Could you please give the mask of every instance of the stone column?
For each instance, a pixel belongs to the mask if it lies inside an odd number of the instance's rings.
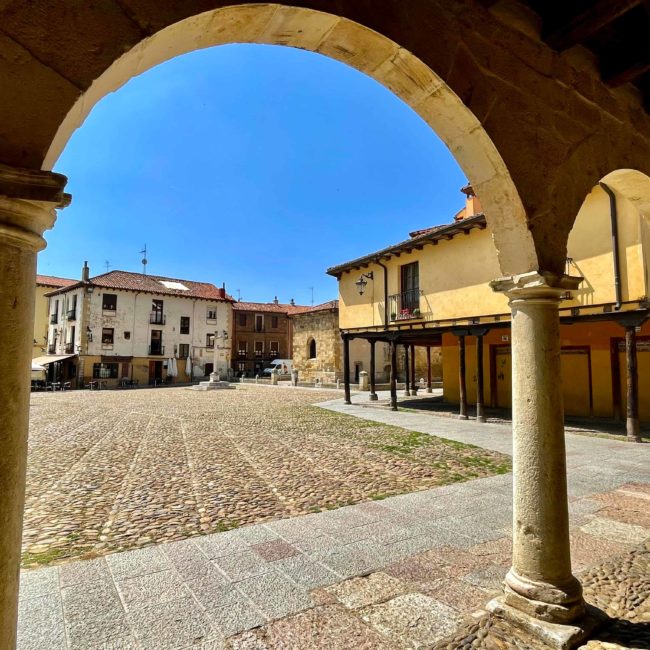
[[[491,282],[492,288],[508,295],[512,312],[513,450],[513,562],[505,580],[504,596],[490,603],[490,609],[541,636],[553,647],[569,648],[585,635],[588,623],[580,584],[571,572],[562,390],[560,378],[560,345],[558,307],[561,293],[577,288],[581,279],[547,273],[531,273]]]
[[[459,353],[459,419],[468,419],[467,410],[466,376],[465,347],[465,335],[463,334],[458,335]]]
[[[350,361],[349,340],[348,336],[344,335],[343,338],[344,373],[344,404],[351,404],[350,381]]]
[[[370,384],[370,393],[369,397],[370,401],[377,401],[378,397],[376,393],[376,368],[375,364],[376,360],[375,355],[375,348],[376,342],[373,338],[370,341],[370,378],[369,376]]]
[[[42,233],[53,226],[56,217],[54,208],[67,206],[70,197],[62,192],[67,179],[61,175],[48,172],[24,170],[0,165],[0,329],[3,339],[0,349],[0,483],[0,649],[9,650],[15,648],[22,526],[24,503],[30,390],[30,369],[35,295],[36,253],[45,247]]]
[[[390,343],[391,360],[390,381],[390,407],[392,411],[397,411],[397,359],[397,344],[395,340],[391,338]]]
[[[427,377],[426,392],[431,394],[432,390],[432,384],[431,361],[431,349],[429,345],[426,348],[427,372]]]
[[[409,344],[404,344],[404,353],[405,375],[405,387],[404,396],[410,396],[410,376],[409,353]]]
[[[636,329],[634,325],[625,327],[626,359],[626,400],[627,404],[626,413],[626,427],[628,441],[642,443],[640,432],[638,396],[638,379],[637,360],[636,337]]]

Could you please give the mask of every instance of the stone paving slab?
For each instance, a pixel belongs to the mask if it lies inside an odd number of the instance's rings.
[[[340,509],[275,521],[44,569],[22,572],[19,650],[111,647],[165,650],[192,648],[305,648],[300,645],[281,645],[279,638],[309,638],[313,648],[395,648],[395,640],[418,612],[437,621],[427,634],[439,635],[448,619],[456,621],[462,606],[487,598],[497,587],[509,561],[509,540],[500,511],[510,513],[511,476],[501,475],[348,506]],[[649,528],[602,516],[601,511],[613,505],[619,490],[632,499],[643,500],[650,480],[649,447],[580,436],[571,441],[575,464],[571,470],[573,519],[571,536],[580,543],[576,549],[597,562],[632,544],[628,532],[633,531],[635,539],[650,536]],[[366,619],[350,618],[343,605],[320,604],[313,590],[378,572],[405,582],[407,594],[385,593],[394,604],[371,603],[360,608]],[[445,436],[470,441],[476,424],[450,420]],[[510,436],[506,426],[490,425],[495,447],[505,448]],[[417,414],[401,413],[400,426],[425,428]],[[601,472],[593,472],[587,460],[592,452],[599,454]],[[354,600],[347,587],[341,587],[342,599]],[[263,634],[245,632],[262,625]],[[377,411],[377,417],[393,417],[390,412]],[[434,637],[422,636],[422,643],[433,643]],[[426,630],[416,627],[415,638]],[[325,644],[328,633],[335,642]]]

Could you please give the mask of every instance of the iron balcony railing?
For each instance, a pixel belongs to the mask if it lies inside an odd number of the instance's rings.
[[[151,312],[150,315],[150,324],[166,325],[165,324],[166,319],[164,314],[159,312]]]
[[[65,346],[65,353],[68,354],[73,354],[75,346],[74,343],[66,343]]]
[[[67,311],[67,319],[68,321],[72,321],[76,320],[76,309],[72,309]]]
[[[391,322],[404,320],[417,319],[422,317],[421,306],[421,301],[422,291],[418,290],[411,290],[389,296],[389,315]]]
[[[56,352],[56,344],[49,344],[48,347],[48,354],[55,354]]]
[[[165,351],[165,347],[162,345],[150,345],[149,348],[149,355],[154,356],[160,356],[164,355]]]
[[[50,316],[50,324],[57,324],[58,322],[58,314],[56,313],[52,313]]]

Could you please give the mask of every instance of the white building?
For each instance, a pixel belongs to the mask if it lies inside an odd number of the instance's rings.
[[[207,375],[215,369],[225,376],[230,365],[230,345],[233,299],[221,288],[209,283],[162,277],[116,270],[91,278],[85,263],[81,281],[49,293],[48,355],[38,360],[51,366],[50,380],[70,381],[80,387],[101,379],[109,386],[131,381],[140,385],[171,381],[188,381]]]

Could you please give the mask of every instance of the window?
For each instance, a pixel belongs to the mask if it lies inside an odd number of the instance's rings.
[[[93,366],[93,378],[97,379],[116,378],[118,377],[119,367],[119,363],[94,363]]]
[[[264,328],[264,316],[261,314],[256,314],[255,317],[255,331],[258,332],[262,332]]]
[[[312,338],[309,343],[309,358],[312,359],[316,359],[317,357],[317,350],[316,341]]]
[[[270,344],[270,356],[272,359],[278,357],[279,355],[279,342],[277,341],[271,341]]]
[[[279,320],[277,316],[272,316],[272,328],[273,328],[277,329]]]
[[[102,328],[102,346],[113,346],[114,342],[114,328]]]
[[[129,331],[124,331],[124,339],[126,340],[130,340],[131,336],[131,332]]]
[[[180,334],[189,334],[190,332],[190,317],[182,316],[180,318]]]
[[[244,362],[239,362],[238,365],[238,370],[243,373],[246,369],[246,363]]]
[[[215,337],[214,333],[209,333],[207,334],[206,335],[206,348],[214,348],[214,345]]]
[[[184,359],[185,359],[190,356],[190,345],[185,343],[181,343],[180,345],[179,343],[179,350],[178,354],[179,358]]]
[[[247,324],[247,318],[246,314],[240,314],[239,317],[239,324],[241,327],[245,327]]]
[[[102,309],[105,311],[116,311],[117,295],[113,294],[108,294],[104,293],[102,297]]]
[[[264,342],[262,341],[255,341],[255,356],[258,357],[262,357],[264,353]]]
[[[245,341],[239,341],[238,346],[238,355],[241,357],[246,357],[247,353],[247,342]]]
[[[216,321],[217,319],[217,310],[213,308],[209,308],[208,307],[206,316],[207,320],[212,321]]]

